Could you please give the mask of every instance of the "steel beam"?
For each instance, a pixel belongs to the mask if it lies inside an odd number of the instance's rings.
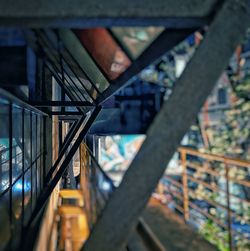
[[[41,193],[37,201],[36,206],[31,216],[30,220],[26,226],[24,232],[26,233],[25,237],[20,244],[20,250],[33,250],[35,245],[36,237],[38,233],[41,220],[44,210],[43,210],[52,192],[55,188],[63,174],[66,170],[75,153],[92,124],[99,112],[102,107],[96,107],[91,114],[91,116],[86,119],[85,123],[82,124],[83,128],[80,128],[81,131],[77,137],[77,138],[73,144],[64,160],[60,165],[55,175],[51,181],[47,185]]]
[[[71,122],[78,121],[79,117],[79,115],[61,115],[57,117],[59,118],[58,119],[61,121],[67,122]]]
[[[49,182],[39,197],[35,208],[32,214],[31,219],[27,226],[28,228],[32,223],[32,222],[39,214],[41,210],[44,206],[47,200],[59,181],[63,174],[67,168],[74,155],[88,131],[94,121],[99,113],[101,109],[101,107],[96,107],[88,118],[84,119],[83,118],[84,122],[80,121],[83,122],[78,130],[77,134],[74,136],[78,137],[76,139],[70,148],[68,147],[67,146],[68,152],[66,156],[63,160],[64,161],[59,161],[58,168],[58,169],[54,176]]]
[[[72,1],[64,0],[56,0],[52,1],[46,0],[39,0],[35,1],[29,0],[11,0],[7,1],[0,1],[0,25],[6,25],[32,27],[77,27],[81,28],[85,27],[110,26],[119,25],[117,26],[140,25],[168,25],[176,27],[184,27],[196,24],[196,19],[209,16],[214,10],[216,6],[220,1],[218,0],[188,0],[174,0],[176,1],[168,0],[136,0],[132,1],[114,0],[107,1],[97,0],[76,0]]]
[[[50,114],[48,115],[55,116],[62,115],[62,116],[66,115],[64,116],[73,115],[84,115],[84,114],[83,112],[71,111],[53,111],[48,113]]]
[[[70,145],[73,141],[73,139],[77,136],[77,132],[79,135],[79,130],[82,130],[84,125],[83,123],[85,119],[85,116],[83,116],[75,123],[74,123],[70,129],[70,130],[66,136],[65,140],[63,143],[61,148],[57,159],[54,164],[51,168],[46,176],[45,181],[46,183],[50,181],[53,175],[53,174],[59,165],[63,162],[64,158],[65,155],[70,146]]]
[[[180,29],[176,30],[172,29],[165,29],[159,36],[142,54],[142,55],[137,58],[132,64],[117,80],[113,81],[110,85],[102,94],[102,95],[97,98],[97,103],[100,104],[122,88],[131,82],[129,80],[133,81],[133,77],[142,71],[142,70],[162,56],[165,53],[171,49],[177,44],[183,40],[194,31],[199,28],[198,26],[194,29]]]
[[[0,96],[2,96],[10,102],[12,102],[22,107],[44,116],[48,116],[48,114],[34,107],[22,100],[18,98],[12,94],[7,91],[7,90],[0,88]]]
[[[35,30],[35,33],[37,37],[39,45],[41,46],[41,50],[45,52],[48,60],[55,71],[54,70],[54,74],[57,74],[61,80],[62,84],[63,87],[64,85],[64,91],[66,87],[65,83],[67,82],[71,90],[71,93],[74,89],[74,92],[79,99],[82,100],[86,100],[85,93],[91,98],[94,103],[94,98],[83,83],[81,83],[81,89],[75,82],[71,75],[67,72],[65,67],[63,65],[63,58],[60,51],[58,51],[58,45],[53,43],[53,40],[48,38],[47,32],[46,32],[42,30]],[[77,79],[81,82],[74,70],[72,71],[72,68],[69,63],[68,66],[70,67],[73,74]],[[56,35],[53,33],[51,33],[51,35]],[[69,94],[65,91],[67,94],[68,95]],[[71,98],[71,100],[75,100],[73,99]]]
[[[168,100],[163,106],[147,133],[147,137],[138,153],[132,162],[121,183],[110,199],[92,231],[89,238],[81,250],[88,251],[118,251],[125,247],[130,234],[137,224],[139,217],[147,203],[159,180],[164,173],[166,166],[172,157],[178,146],[181,140],[190,127],[207,97],[211,92],[216,82],[225,68],[237,45],[239,44],[249,25],[250,9],[248,4],[249,0],[227,0],[209,28],[204,39],[179,79],[176,83],[173,93]]]
[[[39,101],[37,102],[30,102],[30,105],[37,107],[73,107],[75,106],[80,107],[78,106],[84,107],[89,106],[93,107],[93,104],[87,101]]]

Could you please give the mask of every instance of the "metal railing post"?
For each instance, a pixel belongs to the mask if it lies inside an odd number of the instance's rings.
[[[181,150],[181,158],[182,172],[182,176],[183,194],[183,204],[184,214],[184,218],[186,222],[189,220],[189,206],[188,189],[188,181],[187,174],[186,157],[186,152],[185,150]]]
[[[231,211],[230,204],[230,192],[229,175],[229,167],[226,161],[224,159],[225,170],[226,186],[226,190],[227,208],[227,214],[228,222],[227,220],[228,226],[228,238],[229,250],[232,251],[234,250],[233,246],[232,229],[231,227],[232,223]]]
[[[0,153],[0,189],[2,189],[2,178],[3,174],[2,165],[3,167],[2,162],[2,157],[3,155],[1,150]]]

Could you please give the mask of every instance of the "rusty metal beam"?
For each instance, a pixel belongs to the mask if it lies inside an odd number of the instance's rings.
[[[104,26],[108,27],[116,25],[122,26],[135,25],[163,25],[171,27],[190,27],[197,26],[197,22],[202,19],[211,15],[216,7],[221,1],[217,0],[188,0],[190,1],[182,0],[153,0],[136,0],[132,1],[114,0],[105,1],[99,0],[76,0],[72,1],[64,0],[38,0],[34,1],[30,0],[9,0],[7,1],[0,1],[0,25],[5,25],[33,27],[81,27],[79,28]]]
[[[82,249],[84,251],[116,251],[124,248],[131,232],[136,226],[138,219],[157,184],[159,180],[162,176],[168,163],[183,137],[196,117],[200,109],[213,88],[220,75],[225,68],[233,52],[237,45],[241,40],[249,24],[250,14],[248,0],[227,0],[218,14],[213,21],[203,41],[181,76],[177,82],[173,93],[167,102],[163,105],[162,109],[155,119],[147,134],[147,137],[137,155],[134,159],[124,177],[122,182],[108,202],[103,212],[86,243]]]

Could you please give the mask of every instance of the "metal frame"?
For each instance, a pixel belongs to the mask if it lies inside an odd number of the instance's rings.
[[[183,74],[177,84],[168,104],[164,106],[149,130],[147,139],[133,162],[122,183],[111,198],[106,207],[100,220],[97,224],[83,249],[92,251],[99,250],[119,250],[128,237],[144,206],[165,168],[165,162],[169,161],[170,157],[195,116],[222,70],[240,37],[245,31],[249,18],[245,17],[249,15],[248,0],[234,1],[228,0],[225,4],[209,29],[208,34]],[[1,24],[44,25],[81,25],[94,25],[99,24],[103,25],[126,24],[163,24],[178,27],[184,27],[185,23],[178,24],[178,20],[202,20],[212,14],[218,1],[206,0],[202,2],[195,0],[190,1],[178,0],[173,2],[159,0],[151,1],[132,1],[128,3],[120,0],[118,2],[97,0],[84,2],[77,0],[73,5],[67,1],[38,1],[34,3],[28,0],[25,10],[19,10],[23,3],[19,0],[14,4],[10,2],[4,3],[0,11]],[[59,169],[55,175],[41,195],[32,216],[29,227],[41,212],[47,200],[66,169],[74,154],[100,110],[97,106],[82,129],[82,124],[76,131],[77,123],[72,130],[72,134],[67,138],[67,142],[72,139],[73,131],[77,138],[65,159],[61,158],[58,162]],[[47,58],[50,69],[62,88],[70,94],[69,98],[75,100],[70,87],[76,86],[70,75],[66,79],[62,61],[62,56],[60,60]],[[117,80],[115,88],[110,87],[97,102],[99,104],[128,82],[131,76],[136,74],[146,61],[147,54],[143,54],[145,58],[141,61],[141,65]],[[205,72],[208,78],[204,80],[204,85],[200,86],[199,80]],[[43,41],[39,46],[52,49],[50,45]],[[202,68],[201,62],[206,58],[207,69]],[[213,66],[214,60],[219,53],[218,64]],[[154,150],[156,162],[149,155]],[[70,143],[65,144],[61,149],[68,149]],[[167,150],[167,155],[162,156],[162,149]],[[10,155],[12,161],[12,139],[10,140],[11,151]],[[126,196],[131,196],[130,200],[125,202]],[[61,63],[61,72],[56,65]],[[44,57],[50,55],[43,50]],[[132,204],[134,201],[138,203],[135,208]],[[64,83],[73,82],[66,87]],[[117,210],[117,205],[121,206],[121,210]],[[121,217],[125,211],[127,217]],[[150,61],[153,54],[148,54]],[[178,102],[181,96],[183,103]],[[9,132],[12,136],[12,125]],[[223,44],[227,40],[227,47]],[[152,170],[153,164],[157,167]],[[57,21],[62,17],[63,21]],[[12,170],[10,176],[12,182]],[[183,115],[182,120],[178,117]],[[86,98],[83,93],[82,98]]]
[[[52,111],[48,113],[50,114],[49,115],[53,116],[58,115],[56,116],[61,115],[84,115],[84,113],[83,112],[69,111]]]
[[[64,45],[59,33],[57,33],[58,38],[61,43],[62,43],[64,51],[69,55],[71,59],[74,63],[79,69],[82,74],[83,74],[86,79],[87,80],[91,83],[93,88],[95,89],[98,94],[100,94],[100,92],[98,88],[92,80],[91,82],[91,80],[78,62],[72,55],[72,54],[66,46]],[[74,71],[72,67],[70,65],[70,68],[73,73],[80,83],[82,83],[78,76]],[[62,54],[62,52],[59,54],[61,55],[63,60],[66,62],[65,58]],[[86,92],[88,92],[87,89]]]
[[[7,100],[12,103],[14,103],[26,109],[34,112],[44,116],[48,116],[48,114],[38,109],[33,106],[22,100],[21,100],[4,89],[0,88],[0,98],[1,96]]]
[[[47,57],[46,59],[53,68],[52,73],[59,80],[59,83],[69,97],[70,97],[72,101],[76,101],[75,97],[79,98],[79,101],[83,99],[87,102],[86,96],[91,99],[94,104],[95,100],[90,90],[89,90],[78,76],[73,68],[70,64],[66,62],[61,46],[57,45],[58,49],[53,44],[50,38],[49,38],[44,30],[34,30],[36,35],[38,44],[40,45],[40,49]],[[89,79],[87,75],[77,62],[74,59],[70,53],[66,48],[63,48],[70,56],[74,63],[83,74],[86,79],[91,85],[94,90],[99,94],[100,94],[99,90],[93,82]],[[79,82],[83,90],[80,90],[78,85],[76,85],[70,74],[65,70],[64,64],[66,64],[68,68]],[[54,34],[58,40],[57,43],[63,45],[62,41],[60,39],[58,34]],[[44,47],[50,49],[51,53],[49,55],[44,49]],[[57,62],[61,69],[60,69],[55,65]],[[65,81],[70,88],[66,88]],[[60,78],[59,74],[61,72],[62,76]],[[56,59],[58,55],[59,59]],[[54,58],[52,62],[52,57]],[[50,71],[52,69],[49,67]],[[74,92],[76,94],[73,94],[73,90]],[[85,92],[82,91],[85,90]]]
[[[10,2],[0,4],[0,16],[2,25],[12,25],[30,27],[88,27],[93,27],[104,26],[108,27],[115,26],[127,26],[162,25],[177,28],[196,25],[201,20],[210,16],[214,10],[222,2],[214,0],[205,0],[202,2],[195,0],[186,1],[182,0],[173,1],[169,0],[163,1],[159,0],[151,1],[147,0],[143,1],[133,1],[125,2],[120,0],[116,1],[113,0],[109,1],[94,0],[94,1],[89,0],[85,1],[77,0],[70,4],[67,0],[45,1],[40,0],[35,3],[31,0],[26,1],[25,8],[22,8],[23,2],[19,0],[14,5]]]
[[[175,203],[176,210],[180,212],[187,223],[189,219],[190,208],[196,210],[209,219],[216,223],[219,227],[228,231],[228,243],[230,251],[235,249],[233,237],[235,233],[237,236],[237,230],[232,230],[232,217],[241,219],[240,213],[235,212],[231,207],[231,198],[238,200],[243,203],[250,204],[249,202],[231,193],[229,189],[229,182],[241,185],[245,187],[250,187],[250,182],[245,180],[240,180],[234,179],[229,176],[229,169],[231,165],[238,168],[250,168],[250,162],[248,161],[232,158],[217,155],[213,154],[203,153],[193,149],[183,147],[179,147],[178,151],[181,157],[182,177],[182,181],[177,181],[168,176],[164,176],[169,182],[171,184],[167,190],[169,194],[179,201],[184,201],[182,206]],[[193,191],[188,184],[188,179],[195,183],[202,185],[214,193],[221,193],[225,194],[226,200],[226,205],[221,202],[206,198],[206,195],[201,198],[212,206],[218,207],[226,212],[227,212],[227,220],[222,221],[215,216],[205,211],[194,203],[191,202],[190,195]],[[226,181],[226,185],[225,189],[221,189],[218,185],[213,186],[207,181],[198,178],[192,175],[188,174],[187,170],[194,170],[211,176],[215,178],[217,177],[221,177],[221,173],[217,170],[212,170],[216,167],[215,162],[224,164],[223,169],[225,172],[224,177]],[[201,159],[203,163],[197,164],[191,160],[187,162],[187,156],[193,156]],[[175,192],[170,189],[170,186],[178,187],[181,192]]]
[[[17,243],[24,234],[25,233],[24,228],[25,223],[24,220],[24,215],[28,214],[28,210],[32,210],[32,201],[34,196],[37,196],[37,190],[35,194],[32,193],[33,180],[35,178],[30,174],[30,191],[30,199],[28,205],[24,206],[25,192],[25,175],[29,170],[33,171],[33,168],[36,172],[35,180],[37,177],[37,168],[36,164],[39,160],[45,156],[45,151],[36,151],[36,155],[32,161],[32,158],[27,166],[25,163],[25,159],[27,156],[25,145],[25,120],[25,116],[29,116],[31,118],[32,113],[37,120],[37,116],[41,116],[43,118],[47,117],[47,114],[43,113],[35,108],[20,100],[5,91],[0,89],[1,90],[0,97],[6,101],[6,107],[8,107],[8,121],[9,125],[8,132],[8,142],[9,146],[8,150],[9,156],[8,160],[9,166],[8,174],[9,182],[8,187],[3,191],[1,192],[0,197],[5,196],[6,193],[9,193],[9,199],[8,212],[10,225],[14,226],[10,228],[11,234],[10,238],[9,247],[16,248]],[[19,198],[21,202],[20,208],[21,212],[20,218],[15,220],[13,212],[13,203],[15,202],[13,196],[13,187],[21,180],[22,187],[20,192],[22,196]],[[15,125],[13,117],[15,108],[16,108],[20,117],[18,121],[22,124],[22,128],[19,132],[22,140],[16,139],[17,145],[13,145],[14,133],[15,128],[19,127],[19,125]],[[21,154],[22,158],[19,160],[21,164],[21,168],[15,177],[15,180],[13,180],[13,175],[14,165],[13,159],[17,158]],[[37,141],[35,141],[35,147],[32,138],[32,133],[36,133],[36,137],[41,136],[37,134],[37,130],[29,131],[30,144],[29,148],[31,153],[33,148],[40,148]],[[21,153],[18,154],[13,150],[17,146],[20,148]],[[43,167],[40,162],[40,168],[39,172],[41,177],[41,170]],[[40,121],[42,127],[43,120],[42,118]],[[30,126],[32,125],[32,121],[30,120]],[[2,157],[0,161],[1,161],[0,166],[2,163]]]
[[[192,123],[195,119],[200,109],[211,92],[221,73],[224,69],[236,46],[241,40],[249,26],[250,14],[249,0],[234,1],[226,0],[211,24],[204,39],[175,85],[175,89],[169,99],[163,106],[150,127],[147,133],[147,137],[123,178],[121,183],[112,196],[105,207],[101,217],[81,250],[86,251],[113,251],[120,250],[128,239],[132,230],[136,225],[140,216],[157,184],[164,172],[167,164],[172,157],[181,140]],[[201,86],[201,78],[203,82]]]
[[[54,164],[46,175],[45,182],[48,183],[52,176],[54,172],[57,168],[60,163],[63,159],[63,158],[67,151],[70,145],[77,134],[78,132],[79,134],[79,129],[81,128],[86,117],[84,116],[82,116],[78,121],[73,124],[64,141],[61,148],[57,159]]]
[[[93,104],[87,101],[37,101],[39,102],[33,101],[35,102],[30,102],[30,105],[37,107],[75,107],[73,106],[82,107],[80,106],[84,107],[88,106],[93,107]]]
[[[78,96],[78,97],[81,101],[81,97],[79,97],[77,93],[73,94],[73,92],[71,92],[68,86],[68,80],[66,80],[67,84],[67,86],[63,84],[63,79],[58,74],[60,71],[53,62],[47,55],[44,49],[42,44],[38,41],[37,40],[38,46],[39,47],[34,48],[35,52],[39,54],[39,56],[42,52],[43,56],[42,55],[45,67],[49,70],[52,75],[60,86],[71,100],[75,100],[74,95]],[[84,97],[83,98],[87,101]],[[80,111],[79,107],[78,110]],[[53,55],[53,53],[50,54]]]
[[[51,58],[50,58],[53,54],[51,51],[50,54],[46,54],[44,47],[46,48],[46,44],[42,44],[40,40],[38,40],[39,48],[40,48],[39,50],[43,52],[46,56],[45,59],[46,60],[45,64],[53,76],[57,81],[57,82],[71,100],[75,100],[75,96],[76,97],[80,100],[82,100],[82,98],[87,101],[85,96],[80,91],[78,94],[77,92],[74,88],[78,89],[78,91],[79,91],[78,87],[75,86],[74,82],[71,77],[67,74],[67,76],[73,84],[74,87],[70,89],[72,89],[72,91],[69,89],[70,85],[69,80],[67,79],[63,79],[62,76],[59,75],[60,71]],[[79,93],[80,93],[82,97],[79,96]],[[65,85],[65,82],[67,82],[67,85]],[[58,63],[59,65],[59,62],[55,62]],[[55,51],[54,49],[53,53]]]
[[[101,109],[100,105],[96,107],[88,118],[82,118],[78,124],[79,125],[80,123],[80,126],[74,136],[76,136],[76,139],[71,148],[69,150],[69,146],[72,141],[67,143],[67,145],[65,144],[61,152],[60,156],[62,156],[62,152],[66,152],[67,149],[69,151],[68,152],[66,156],[62,161],[62,157],[58,158],[55,165],[51,168],[55,169],[58,165],[58,168],[56,173],[52,179],[47,183],[47,185],[40,195],[35,208],[32,214],[31,219],[27,226],[27,230],[32,224],[32,223],[43,209],[50,195],[56,186],[63,174],[66,170],[77,149],[78,149],[83,139],[87,133],[89,129],[99,113]],[[46,176],[47,180],[49,179],[48,175]],[[68,140],[70,137],[71,139],[73,138],[69,136]],[[49,172],[52,173],[54,172]]]
[[[82,163],[80,171],[81,178],[79,179],[87,180],[88,186],[85,182],[86,187],[81,187],[84,197],[86,189],[93,190],[93,194],[90,191],[91,197],[86,203],[90,203],[90,208],[95,207],[94,214],[93,216],[90,212],[86,211],[90,228],[94,227],[95,221],[93,223],[92,218],[98,220],[105,205],[112,194],[116,188],[110,178],[104,171],[99,164],[96,158],[92,152],[86,144],[82,144],[80,148],[81,152],[80,153]],[[149,227],[145,222],[141,216],[138,223],[136,228],[128,242],[127,247],[128,250],[134,250],[138,251],[140,250],[144,250],[144,244],[142,249],[139,245],[140,240],[146,238],[149,246],[154,248],[154,250],[161,251],[166,250],[161,243],[157,238]],[[111,188],[109,191],[103,192],[97,185],[99,174],[101,175],[104,180],[110,184]],[[88,156],[85,156],[84,151],[86,150]],[[86,169],[90,169],[87,172]],[[89,174],[86,177],[86,173]]]
[[[172,29],[165,29],[146,49],[138,58],[134,60],[127,70],[120,75],[116,80],[112,81],[109,87],[103,92],[101,96],[97,98],[97,103],[100,104],[106,100],[116,92],[130,83],[134,80],[134,77],[149,65],[153,63],[164,54],[171,49],[177,44],[183,40],[192,33],[196,30],[200,28],[200,26],[190,29],[180,29],[176,30]]]

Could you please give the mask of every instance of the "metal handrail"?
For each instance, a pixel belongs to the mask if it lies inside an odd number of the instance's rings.
[[[250,168],[250,162],[246,160],[243,160],[235,158],[227,157],[214,154],[207,153],[203,153],[196,150],[185,147],[181,147],[177,150],[180,152],[186,152],[186,154],[187,154],[203,158],[209,160],[215,161],[224,162],[229,165],[235,165],[243,167],[247,167]]]
[[[164,247],[152,231],[151,229],[141,217],[140,216],[139,221],[136,230],[141,237],[141,238],[146,240],[154,249],[154,250],[159,251],[165,251]],[[93,162],[92,165],[89,162],[87,165],[90,169],[97,168],[97,169],[103,176],[103,177],[111,186],[110,193],[109,191],[108,197],[105,197],[101,190],[95,189],[98,187],[94,187],[95,190],[98,190],[99,194],[101,194],[101,195],[105,201],[105,203],[108,201],[109,197],[112,193],[115,188],[113,182],[110,178],[105,172],[100,165],[91,151],[86,144],[83,144],[83,145],[89,156],[87,157],[87,161]],[[105,205],[102,205],[102,208],[97,208],[96,213],[98,214],[94,216],[94,219],[96,219],[100,216]],[[128,245],[127,249],[133,251],[138,251],[136,250],[131,250],[130,247],[130,243],[128,243]],[[97,198],[95,198],[95,204],[100,204]],[[91,222],[91,226],[95,224],[95,222]],[[94,162],[95,166],[94,168],[93,164]],[[90,181],[93,182],[93,180]]]
[[[182,168],[181,181],[176,180],[167,175],[164,177],[170,184],[167,185],[165,190],[174,198],[182,202],[182,205],[174,203],[177,211],[181,212],[186,222],[190,222],[190,208],[191,208],[197,211],[207,218],[228,231],[228,243],[230,250],[234,250],[235,242],[234,235],[237,231],[232,228],[232,224],[233,218],[237,218],[242,219],[242,216],[233,209],[231,199],[235,199],[240,202],[250,205],[250,201],[239,197],[231,192],[229,188],[231,183],[240,185],[246,187],[250,187],[250,181],[234,178],[229,175],[231,165],[235,166],[240,169],[245,168],[250,168],[250,162],[244,160],[207,153],[202,153],[196,150],[185,147],[181,147],[178,149],[181,158],[180,165]],[[215,194],[221,192],[225,195],[225,205],[204,196],[200,196],[202,200],[207,202],[210,206],[217,207],[227,212],[227,221],[221,220],[215,216],[203,210],[193,202],[191,198],[194,197],[195,191],[196,188],[189,187],[189,183],[188,180],[201,185],[210,190]],[[188,173],[189,169],[193,169],[198,173],[211,175],[215,179],[219,177],[224,177],[225,181],[226,189],[222,189],[217,183],[213,185],[200,177],[198,178]],[[210,162],[215,161],[221,163],[220,168],[223,168],[224,172],[222,173],[217,171],[215,166]],[[183,195],[182,201],[180,197],[181,196],[176,196],[176,192],[171,187],[177,188]],[[197,161],[188,159],[188,156],[191,156],[200,158],[197,165]],[[248,220],[246,224],[249,224]]]
[[[48,114],[43,112],[40,110],[31,105],[26,102],[22,100],[21,100],[7,91],[1,88],[0,89],[0,99],[1,97],[5,99],[10,103],[13,103],[18,106],[23,107],[21,108],[27,109],[32,112],[34,112],[44,116],[48,116]]]

